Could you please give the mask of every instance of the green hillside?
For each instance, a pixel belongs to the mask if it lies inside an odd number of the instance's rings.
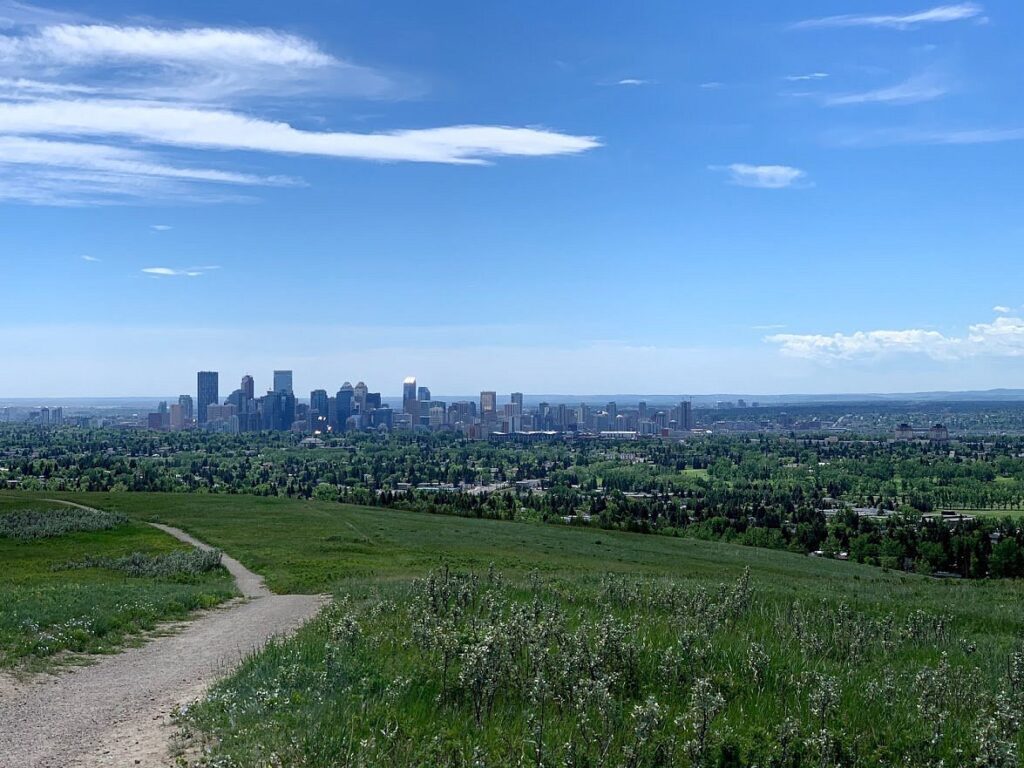
[[[454,766],[555,765],[925,765],[944,764],[1016,765],[1024,700],[1024,610],[1019,582],[942,580],[782,552],[681,539],[535,524],[456,518],[277,498],[142,494],[86,495],[74,497],[91,506],[176,525],[235,555],[280,591],[330,591],[337,604],[296,636],[259,653],[182,719],[191,732],[207,742],[209,765],[445,765]]]

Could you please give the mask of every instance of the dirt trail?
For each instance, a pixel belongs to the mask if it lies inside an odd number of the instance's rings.
[[[95,664],[51,676],[39,675],[26,682],[0,677],[0,765],[4,768],[41,768],[158,767],[174,765],[169,749],[175,730],[169,716],[174,708],[199,698],[209,685],[232,670],[247,654],[263,646],[271,637],[292,632],[315,615],[327,600],[323,596],[273,595],[260,578],[226,555],[222,558],[247,600],[237,600],[177,626],[175,633],[153,638],[141,646],[98,659]],[[156,524],[159,529],[196,546],[209,548],[178,529]]]

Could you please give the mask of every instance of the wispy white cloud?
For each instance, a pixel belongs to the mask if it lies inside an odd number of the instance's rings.
[[[945,144],[951,145],[996,143],[1008,141],[1016,141],[1024,139],[1024,128],[983,128],[979,129],[925,130],[912,129],[900,132],[894,132],[887,134],[901,143]]]
[[[160,267],[148,267],[141,270],[146,275],[157,278],[168,277],[199,277],[204,275],[211,271],[218,270],[219,266],[203,266],[180,269],[158,266]]]
[[[84,25],[62,24],[42,27],[25,36],[0,38],[0,62],[14,61],[42,65],[91,63],[109,61],[149,61],[163,63],[217,63],[223,65],[236,65],[239,61],[277,66],[306,67],[324,67],[337,63],[336,59],[320,50],[314,43],[296,36],[278,33],[271,30],[238,30],[215,28],[197,28],[178,30],[96,24]]]
[[[782,165],[755,165],[740,163],[736,163],[726,166],[709,166],[710,170],[727,172],[731,183],[743,186],[765,189],[781,189],[793,186],[801,182],[805,182],[807,175],[805,171],[794,167]]]
[[[1001,316],[990,322],[971,325],[964,334],[950,336],[934,330],[918,329],[860,331],[852,333],[816,334],[776,334],[765,337],[765,341],[778,346],[781,352],[788,356],[825,362],[879,358],[897,355],[921,355],[935,360],[952,361],[975,357],[1024,357],[1024,318]]]
[[[102,261],[98,258],[90,255],[82,255],[80,258],[84,261],[93,263]]]
[[[272,122],[229,111],[170,105],[120,101],[82,101],[48,100],[29,103],[0,103],[0,133],[70,136],[122,136],[151,143],[196,148],[209,148],[326,156],[367,160],[483,164],[499,156],[544,156],[581,153],[601,145],[596,137],[565,134],[544,129],[480,125],[465,125],[384,133],[324,132],[301,130],[283,122]]]
[[[751,330],[760,331],[779,330],[788,327],[784,324],[765,324],[761,325],[757,325],[751,326]]]
[[[40,81],[21,77],[15,78],[0,77],[0,97],[7,99],[20,100],[29,100],[42,96],[95,94],[102,93],[101,89],[77,84]]]
[[[859,92],[826,96],[824,102],[827,106],[839,106],[877,103],[898,105],[918,103],[938,99],[948,93],[948,87],[932,75],[921,75],[892,86]]]
[[[6,201],[45,206],[78,207],[136,204],[184,202],[198,204],[251,203],[255,198],[237,192],[215,189],[189,182],[149,176],[85,171],[70,169],[50,169],[27,166],[21,167],[13,166],[0,171],[0,202]]]
[[[947,145],[952,146],[997,143],[1024,140],[1024,128],[1007,127],[957,128],[934,128],[906,127],[869,130],[846,131],[833,133],[829,138],[832,143],[842,146],[852,147],[863,146],[916,145]]]
[[[162,163],[151,153],[111,146],[76,142],[54,141],[0,134],[0,165],[22,165],[85,169],[111,173],[173,178],[182,180],[247,185],[280,185],[297,184],[297,180],[284,177],[264,177],[221,170],[174,166]]]
[[[625,86],[641,86],[650,84],[650,80],[634,78],[624,78],[616,82],[616,85]]]
[[[43,8],[14,0],[0,0],[0,29],[21,26],[54,25],[68,23],[78,23],[83,20],[80,14]]]
[[[785,80],[792,82],[814,81],[828,78],[830,75],[824,72],[814,72],[812,73],[786,76]]]
[[[793,357],[823,361],[836,360],[847,360],[877,356],[888,353],[921,353],[937,359],[953,359],[952,347],[957,342],[936,331],[918,329],[900,330],[858,331],[850,334],[836,333],[831,335],[813,334],[776,334],[766,337],[767,342],[779,345],[783,354]]]
[[[702,89],[709,90],[716,90],[722,88],[724,84],[720,82],[716,81],[708,81],[708,82],[699,83],[698,87]]]
[[[76,203],[92,198],[101,198],[106,202],[143,198],[160,198],[172,193],[179,197],[195,184],[258,186],[283,186],[300,184],[298,180],[279,176],[265,177],[225,170],[169,164],[154,152],[77,141],[56,141],[27,136],[4,135],[0,130],[0,169],[5,177],[0,181],[0,199],[14,199],[43,204]]]
[[[134,95],[142,97],[176,98],[191,101],[260,94],[278,97],[299,94],[315,89],[368,97],[392,97],[401,90],[399,84],[383,73],[332,56],[307,39],[266,29],[194,28],[178,29],[97,24],[57,24],[35,27],[0,36],[0,66],[6,72],[24,75],[17,78],[8,78],[7,89],[15,85],[26,91],[54,89],[99,91],[115,96]],[[96,77],[113,70],[130,68],[130,77]],[[61,80],[54,83],[30,79],[41,71]],[[69,78],[94,79],[93,86],[65,82]]]
[[[162,224],[155,224],[151,225],[151,229],[158,232],[162,232],[170,230],[174,228],[170,225]]]
[[[899,30],[909,30],[925,24],[944,23],[983,18],[984,8],[974,1],[954,4],[938,6],[918,12],[900,15],[896,14],[868,14],[864,15],[854,14],[838,15],[801,21],[792,26],[798,29],[860,27],[889,28]]]
[[[997,305],[993,307],[993,311],[997,313],[1004,314],[1008,314],[1014,311],[1010,307],[1002,305]]]
[[[177,197],[192,200],[246,199],[235,193],[212,191],[211,185],[249,187],[295,185],[301,181],[285,176],[263,176],[232,169],[239,156],[216,152],[216,161],[201,161],[210,149],[399,162],[426,162],[484,165],[503,157],[537,157],[576,154],[601,146],[597,138],[535,127],[472,124],[364,133],[302,130],[284,120],[274,121],[255,116],[253,98],[271,96],[275,110],[287,109],[288,97],[309,94],[325,97],[344,95],[372,98],[401,96],[401,86],[392,77],[345,60],[304,37],[268,29],[200,27],[184,28],[149,21],[145,26],[98,23],[0,0],[0,169],[0,199],[45,204],[83,204]]]

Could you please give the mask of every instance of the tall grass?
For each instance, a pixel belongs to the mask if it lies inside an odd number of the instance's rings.
[[[744,573],[737,581],[713,586],[672,578],[537,576],[510,579],[499,573],[454,573],[445,569],[413,583],[383,585],[350,593],[293,639],[273,644],[183,716],[184,724],[209,739],[209,766],[443,766],[473,768],[480,766],[798,766],[1017,765],[1024,700],[1024,652],[1019,648],[980,648],[976,638],[939,612],[862,610],[833,599],[779,600]]]

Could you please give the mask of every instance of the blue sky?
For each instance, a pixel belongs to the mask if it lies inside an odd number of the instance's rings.
[[[251,372],[261,388],[274,368],[293,367],[299,391],[359,380],[390,395],[410,373],[437,392],[468,393],[487,388],[533,392],[840,392],[1012,387],[1024,384],[1023,260],[1024,74],[1024,6],[1010,1],[975,3],[882,2],[558,3],[112,2],[35,6],[0,1],[0,396],[169,394],[193,389],[195,369],[217,369],[228,384]]]

